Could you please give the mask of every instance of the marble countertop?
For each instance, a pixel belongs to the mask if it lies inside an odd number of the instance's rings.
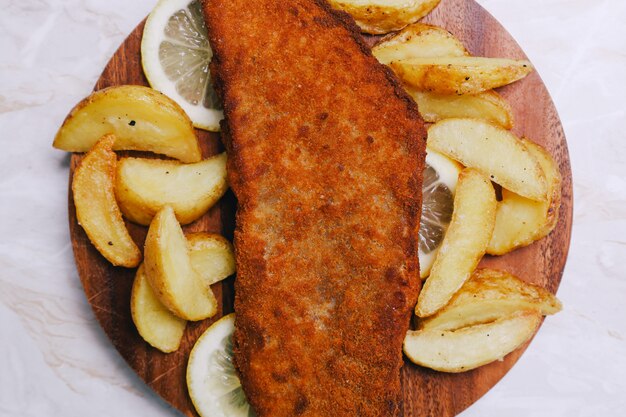
[[[67,223],[68,156],[51,148],[53,136],[69,109],[89,92],[114,50],[154,5],[155,0],[0,0],[0,249],[0,416],[173,416],[180,415],[151,392],[120,358],[95,320],[75,270]],[[626,162],[626,130],[622,125],[626,116],[626,2],[616,0],[479,0],[513,35],[539,70],[558,108],[568,140],[574,178],[574,224],[570,255],[558,295],[566,307],[559,315],[548,318],[530,347],[510,373],[483,398],[464,413],[463,417],[621,416],[626,414],[626,267]]]

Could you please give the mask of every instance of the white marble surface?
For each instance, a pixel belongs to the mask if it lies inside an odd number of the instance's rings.
[[[85,298],[74,267],[67,225],[68,156],[50,147],[56,129],[75,102],[89,93],[102,69],[119,44],[152,7],[155,0],[0,0],[0,243],[0,416],[173,416],[178,415],[147,388],[122,361],[100,329]],[[566,306],[563,312],[547,319],[537,338],[513,370],[499,384],[462,416],[553,417],[626,416],[626,262],[626,150],[626,132],[623,125],[626,114],[626,2],[619,0],[479,0],[513,34],[541,73],[556,103],[566,131],[573,165],[575,206],[573,240],[563,282],[558,294]]]

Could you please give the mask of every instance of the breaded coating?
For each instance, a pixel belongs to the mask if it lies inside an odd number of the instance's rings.
[[[400,404],[400,368],[402,364],[402,344],[420,287],[417,252],[426,133],[415,103],[410,99],[387,68],[379,64],[362,41],[355,23],[345,14],[331,10],[324,0],[205,0],[204,9],[213,50],[212,75],[226,112],[223,133],[229,156],[229,180],[238,200],[235,244],[237,257],[235,359],[245,393],[259,417],[302,416],[330,417],[397,416]]]

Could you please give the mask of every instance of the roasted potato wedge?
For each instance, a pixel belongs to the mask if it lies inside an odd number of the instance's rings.
[[[416,89],[407,85],[404,87],[417,103],[421,114],[426,122],[434,123],[447,118],[477,118],[484,119],[508,129],[512,129],[512,109],[493,89],[473,95],[442,94]],[[408,26],[396,34],[387,37],[371,50],[381,63],[388,64],[393,61],[399,61],[414,58],[469,56],[467,51],[459,40],[443,28],[425,24],[418,23]]]
[[[169,204],[173,209],[180,224],[187,224],[193,222],[205,213],[221,198],[228,188],[226,176],[226,152],[197,163],[191,164],[183,164],[177,161],[139,158],[122,158],[118,163],[115,191],[122,213],[130,220],[141,225],[149,225],[152,219],[161,208]]]
[[[426,329],[408,332],[404,342],[404,352],[413,363],[439,371],[455,373],[467,371],[500,359],[521,346],[533,336],[541,321],[541,313],[534,309],[524,311],[502,318],[490,323],[467,327],[457,330]]]
[[[202,320],[217,314],[217,301],[210,288],[204,284],[203,280],[192,266],[189,247],[182,230],[175,216],[174,211],[170,206],[165,206],[154,218],[150,226],[145,242],[144,257],[145,272],[151,287],[157,297],[172,313],[181,318],[192,321]]]
[[[545,148],[526,138],[521,139],[530,153],[536,158],[544,173],[548,187],[548,196],[550,203],[547,213],[547,220],[542,231],[542,235],[545,236],[551,232],[557,224],[562,194],[561,189],[562,179],[558,165],[551,155]]]
[[[536,309],[543,315],[552,315],[562,310],[562,304],[553,294],[541,287],[527,283],[507,272],[490,269],[478,269],[456,294],[448,304],[434,315],[418,322],[418,329],[437,330],[456,330],[464,327],[491,322],[514,313],[518,311]]]
[[[431,126],[428,131],[428,147],[458,161],[465,166],[476,169],[503,187],[523,196],[534,200],[543,201],[547,200],[548,188],[545,175],[537,159],[527,148],[522,141],[513,134],[505,129],[482,120],[474,119],[445,119]]]
[[[525,77],[534,69],[529,61],[498,58],[474,57],[464,56],[466,57],[423,57],[389,62],[390,66],[399,77],[407,84],[417,89],[442,94],[475,94],[512,83]]]
[[[499,94],[494,91],[487,91],[473,95],[445,95],[423,91],[416,90],[410,87],[404,87],[407,91],[417,103],[420,113],[425,121],[431,123],[435,123],[447,118],[469,118],[482,119],[500,126],[506,129],[511,129],[513,126],[513,120],[512,111],[509,105]]]
[[[436,257],[430,274],[419,296],[415,314],[420,317],[426,317],[432,315],[445,306],[452,297],[469,278],[483,256],[490,239],[495,220],[496,202],[495,191],[490,181],[477,171],[472,169],[465,169],[460,174],[456,189],[452,219]]]
[[[387,64],[393,61],[424,57],[455,56],[465,56],[469,55],[462,43],[448,31],[440,27],[426,24],[417,23],[408,26],[399,32],[386,37],[371,50],[374,55],[382,64]]]
[[[178,104],[166,96],[148,87],[133,85],[126,85],[106,88],[95,92],[75,106],[56,135],[53,146],[59,149],[72,152],[86,152],[105,134],[115,134],[117,138],[114,150],[133,150],[148,151],[168,156],[187,163],[201,161],[200,147],[190,119]]]
[[[528,199],[506,189],[502,189],[502,200],[498,204],[496,219],[496,225],[487,252],[492,255],[502,255],[520,247],[526,246],[548,235],[554,228],[558,221],[558,216],[561,200],[561,176],[557,164],[548,152],[542,147],[527,139],[521,138],[528,150],[538,161],[544,173],[548,187],[548,201],[536,201]]]
[[[137,266],[141,260],[141,252],[129,234],[116,201],[114,191],[114,182],[117,160],[116,156],[112,149],[116,139],[114,135],[106,135],[88,152],[74,173],[72,184],[72,190],[78,223],[82,226],[93,245],[106,259],[114,265],[132,268]]]
[[[373,34],[383,34],[398,30],[421,19],[429,13],[439,4],[440,0],[328,0],[332,7],[349,13],[360,27],[363,32]]]
[[[190,250],[191,265],[202,278],[206,287],[220,281],[232,275],[236,272],[236,267],[234,251],[232,244],[226,239],[219,235],[201,232],[186,235]]]
[[[141,337],[152,346],[165,353],[169,353],[178,350],[182,338],[186,327],[187,321],[178,317],[173,314],[158,300],[146,278],[143,263],[138,269],[133,284],[131,292],[131,313],[132,319]]]

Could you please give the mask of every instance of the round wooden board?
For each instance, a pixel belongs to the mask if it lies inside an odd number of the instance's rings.
[[[197,337],[214,321],[233,310],[233,277],[211,287],[221,304],[216,318],[188,325],[180,350],[170,354],[164,354],[151,347],[141,339],[132,321],[130,313],[130,292],[135,270],[112,267],[95,249],[78,223],[70,189],[69,202],[69,224],[77,268],[87,297],[100,323],[116,348],[127,362],[150,387],[186,416],[197,416],[187,392],[185,374],[188,355]],[[523,80],[499,90],[514,109],[516,134],[526,136],[546,147],[557,160],[563,177],[562,200],[559,222],[554,233],[530,246],[501,257],[486,257],[481,265],[501,268],[555,292],[560,282],[567,255],[571,233],[572,211],[572,186],[570,165],[565,137],[555,108],[537,72]],[[525,347],[507,356],[504,360],[461,374],[445,374],[418,367],[407,362],[402,370],[403,392],[403,416],[426,416],[449,417],[455,416],[477,400],[501,379],[523,353]],[[498,22],[473,0],[443,0],[439,7],[423,21],[445,27],[462,40],[473,55],[497,57],[526,58],[522,50]],[[142,22],[128,37],[110,61],[96,85],[95,89],[124,84],[147,84],[140,63],[140,46],[143,27]],[[186,227],[185,231],[210,231],[232,238],[236,204],[233,195],[229,193],[200,220]],[[208,156],[223,151],[218,134],[198,131],[204,155]],[[145,227],[127,223],[131,234],[141,248],[147,231]],[[74,154],[71,161],[70,182],[74,171],[83,156]]]

